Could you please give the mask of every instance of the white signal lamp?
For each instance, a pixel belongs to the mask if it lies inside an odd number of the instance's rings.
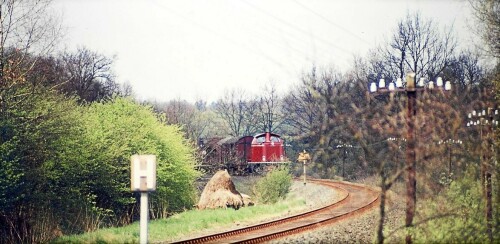
[[[385,81],[382,77],[379,82],[379,88],[382,88],[380,89],[385,88]]]
[[[403,86],[402,83],[402,79],[401,78],[397,78],[396,85],[397,88],[401,88]]]

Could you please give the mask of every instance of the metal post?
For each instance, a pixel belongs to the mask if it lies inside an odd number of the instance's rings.
[[[486,178],[485,180],[486,184],[486,195],[487,199],[486,204],[486,213],[487,227],[487,231],[488,237],[491,243],[493,243],[493,220],[492,199],[492,175],[491,173],[488,169],[485,174]]]
[[[306,185],[306,160],[304,160],[303,163],[303,184]]]
[[[300,162],[301,160],[303,163],[303,171],[304,187],[306,184],[306,162],[311,159],[308,153],[305,150],[301,153],[299,153],[299,156],[297,160],[298,161]]]
[[[449,164],[448,177],[452,178],[451,177],[451,167],[452,163],[451,158],[451,147],[449,142],[448,144],[447,147],[448,145],[449,160]]]
[[[486,197],[485,180],[485,160],[483,136],[483,122],[481,118],[480,120],[480,125],[479,123],[480,131],[480,141],[481,145],[480,150],[480,172],[481,182],[480,180],[483,196]]]
[[[140,203],[140,243],[142,244],[146,244],[148,239],[148,216],[148,192],[141,192]]]
[[[486,142],[487,142],[485,154],[486,154],[485,171],[485,180],[486,188],[485,186],[486,194],[486,211],[487,231],[488,237],[491,243],[493,243],[493,216],[492,211],[493,213],[492,206],[492,178],[491,169],[488,164],[493,164],[492,159],[492,150],[490,150],[490,145],[493,146],[492,134],[493,114],[493,109],[488,108],[488,113],[489,119],[491,123],[487,123],[487,137]]]
[[[407,104],[407,135],[408,143],[406,149],[406,163],[407,179],[406,186],[407,190],[406,203],[406,212],[405,227],[409,228],[413,226],[412,224],[415,211],[416,199],[416,157],[415,146],[414,129],[416,110],[416,99],[417,95],[415,90],[407,90],[408,103]],[[406,239],[406,243],[412,243],[412,238],[410,234],[407,234]],[[414,77],[410,77],[410,79],[415,79]]]
[[[138,155],[136,154],[131,156],[131,190],[136,192],[140,192],[140,221],[139,225],[140,237],[140,244],[146,244],[148,241],[148,222],[149,218],[148,203],[148,195],[150,191],[156,191],[156,155]]]
[[[345,161],[347,153],[346,149],[344,147],[344,152],[342,164],[342,177],[344,181],[345,179]]]

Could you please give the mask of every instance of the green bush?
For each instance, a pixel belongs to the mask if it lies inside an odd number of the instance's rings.
[[[266,176],[259,180],[255,186],[255,194],[259,202],[264,203],[276,203],[279,199],[283,199],[289,191],[292,183],[292,176],[288,168],[284,166],[281,166],[267,173]]]
[[[416,238],[416,242],[426,243],[430,242],[437,243],[488,243],[486,232],[486,224],[484,214],[484,204],[480,182],[476,178],[478,167],[470,166],[463,177],[452,182],[444,192],[438,196],[424,201],[421,205],[422,207],[423,219],[429,219],[415,229]]]
[[[171,125],[164,125],[165,117],[155,115],[151,107],[146,107],[124,98],[118,98],[111,102],[93,104],[84,110],[83,115],[87,117],[84,136],[88,143],[86,147],[90,157],[84,162],[85,166],[82,170],[88,175],[91,194],[96,196],[97,206],[104,209],[112,210],[116,218],[129,217],[123,223],[130,221],[130,216],[126,216],[134,211],[137,195],[130,193],[130,156],[134,154],[154,154],[157,158],[157,191],[151,194],[151,213],[154,218],[165,217],[167,214],[193,206],[196,195],[194,182],[199,173],[195,170],[196,162],[193,149],[183,136],[179,127]]]

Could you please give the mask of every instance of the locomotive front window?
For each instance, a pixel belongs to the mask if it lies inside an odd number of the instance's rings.
[[[258,143],[262,143],[265,142],[265,136],[261,136],[263,137],[257,137],[256,139]]]
[[[280,138],[275,136],[271,136],[270,140],[272,141],[270,142],[280,142]]]

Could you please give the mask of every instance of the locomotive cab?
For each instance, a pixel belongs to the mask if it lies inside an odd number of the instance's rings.
[[[249,164],[254,163],[280,163],[285,162],[284,142],[279,135],[270,132],[266,132],[254,136],[250,146],[250,154],[246,157]]]

